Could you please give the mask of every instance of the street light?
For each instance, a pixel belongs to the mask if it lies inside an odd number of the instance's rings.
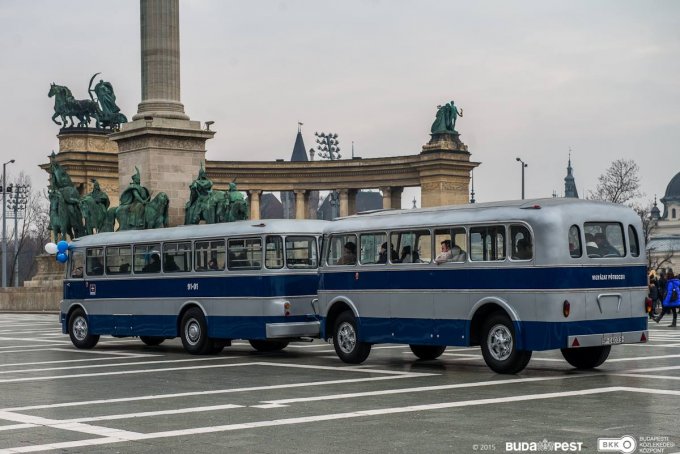
[[[525,186],[524,169],[529,166],[523,160],[518,157],[516,157],[516,161],[520,162],[521,164],[522,171],[521,190],[521,198],[524,199],[525,197]]]
[[[327,159],[332,161],[341,159],[338,135],[337,133],[324,133],[315,132],[317,147],[318,151],[317,156],[322,159]],[[336,190],[330,193],[330,202],[332,214],[332,218],[339,217],[339,196]]]
[[[28,199],[30,189],[30,185],[26,184],[16,184],[13,189],[14,197],[8,200],[7,207],[13,214],[9,215],[10,218],[14,217],[14,252],[15,256],[14,265],[14,287],[19,287],[19,246],[18,223],[18,219],[23,218]]]
[[[15,163],[15,159],[11,159],[10,161],[3,163],[2,185],[1,189],[2,193],[3,218],[2,233],[2,257],[3,255],[2,264],[2,288],[7,288],[7,273],[6,258],[7,254],[6,223],[6,195],[7,191],[6,184],[6,168],[7,164]]]

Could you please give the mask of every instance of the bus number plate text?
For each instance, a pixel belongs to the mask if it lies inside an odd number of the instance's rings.
[[[197,283],[187,283],[187,290],[191,291],[195,291],[199,289],[199,284]]]
[[[623,334],[621,333],[612,333],[610,334],[604,334],[602,337],[602,345],[609,345],[622,344],[624,341]]]

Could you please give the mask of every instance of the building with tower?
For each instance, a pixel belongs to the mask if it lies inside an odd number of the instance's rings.
[[[676,273],[680,272],[680,171],[669,181],[664,195],[660,200],[664,207],[662,215],[655,200],[651,213],[651,237],[647,245],[647,250],[652,268],[671,268]]]
[[[573,175],[573,170],[571,164],[571,153],[570,151],[569,156],[567,171],[567,175],[564,179],[565,183],[564,196],[566,198],[579,198],[574,176]]]

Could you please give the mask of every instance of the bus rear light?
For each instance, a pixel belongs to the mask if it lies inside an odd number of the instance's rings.
[[[570,312],[570,305],[569,301],[565,300],[563,303],[563,314],[565,318],[569,316]]]
[[[652,309],[652,300],[650,297],[646,297],[645,300],[645,310],[647,314],[651,313]]]
[[[284,315],[286,316],[290,316],[290,310],[291,306],[290,302],[286,302],[285,304],[284,302]]]

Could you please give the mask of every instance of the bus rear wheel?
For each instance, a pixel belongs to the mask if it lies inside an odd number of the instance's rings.
[[[164,342],[165,338],[164,337],[156,336],[140,336],[140,339],[145,345],[150,346],[157,346]]]
[[[252,347],[256,350],[260,352],[273,352],[280,351],[284,349],[288,346],[289,342],[288,341],[270,340],[250,340],[249,342]]]
[[[506,374],[514,374],[519,372],[526,367],[532,355],[531,351],[517,349],[517,341],[514,326],[512,322],[508,316],[502,313],[493,313],[485,322],[483,326],[481,346],[483,357],[488,367],[497,373]]]
[[[605,362],[609,355],[611,350],[611,346],[597,346],[595,347],[587,347],[567,349],[561,349],[562,355],[569,364],[578,369],[591,369],[599,366]]]
[[[409,345],[411,350],[419,359],[424,360],[432,360],[436,359],[442,355],[446,348],[446,346],[417,345]]]
[[[371,348],[371,344],[358,341],[358,332],[356,319],[351,311],[345,311],[339,315],[336,321],[333,332],[333,343],[337,355],[343,362],[351,364],[359,364],[363,362],[368,358]]]
[[[203,313],[198,307],[193,307],[186,311],[181,320],[180,327],[180,335],[184,349],[190,354],[201,355],[208,353],[212,345],[207,335],[207,324]]]
[[[74,310],[69,318],[69,336],[74,346],[80,349],[91,349],[95,347],[100,337],[99,335],[90,335],[88,318],[83,309],[79,308]]]

